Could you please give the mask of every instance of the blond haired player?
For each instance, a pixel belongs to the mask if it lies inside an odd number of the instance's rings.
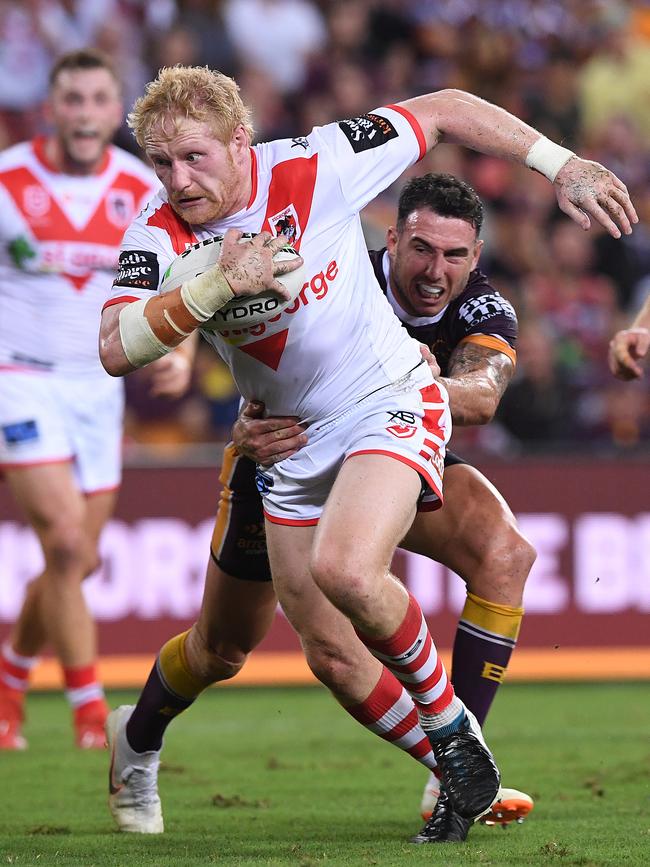
[[[163,355],[204,323],[234,295],[260,292],[272,281],[272,255],[284,239],[268,239],[290,223],[307,275],[299,299],[259,329],[240,334],[203,332],[230,365],[243,397],[262,399],[271,415],[295,415],[309,426],[309,445],[259,475],[274,585],[286,614],[303,639],[309,663],[344,706],[363,703],[388,672],[415,701],[419,723],[439,767],[447,796],[455,812],[472,819],[488,809],[497,794],[499,775],[478,725],[450,685],[417,602],[388,571],[393,552],[412,521],[422,492],[442,498],[442,467],[450,426],[446,392],[421,360],[419,344],[405,333],[376,282],[365,249],[358,213],[363,206],[442,139],[524,162],[555,180],[558,202],[586,228],[591,214],[617,237],[637,219],[624,185],[607,170],[552,144],[511,114],[463,92],[441,91],[321,127],[304,137],[251,147],[248,115],[231,80],[202,68],[163,69],[135,106],[130,120],[165,189],[126,232],[122,255],[154,254],[163,271],[187,241],[226,232],[221,263],[161,297],[119,281],[102,317],[100,354],[107,371],[120,376]],[[221,661],[210,652],[209,629],[194,629],[171,640],[161,651],[136,712],[122,707],[109,718],[111,809],[122,829],[157,834],[163,827],[156,780],[160,744],[166,723],[212,681]],[[241,231],[263,232],[250,246],[237,243]],[[317,662],[308,651],[319,642],[324,652]]]
[[[49,100],[50,135],[16,145],[0,155],[0,471],[38,537],[45,562],[44,571],[30,585],[17,621],[0,649],[0,749],[18,749],[26,746],[22,731],[24,697],[32,667],[46,642],[51,644],[62,666],[66,693],[72,707],[76,744],[84,749],[104,746],[103,726],[107,708],[97,674],[95,628],[82,594],[81,581],[98,566],[97,542],[101,531],[112,511],[120,480],[123,385],[105,374],[97,351],[97,317],[112,285],[123,232],[158,185],[154,175],[139,159],[109,144],[122,119],[120,84],[107,59],[93,51],[80,51],[61,57],[52,70]],[[175,353],[166,369],[158,369],[158,387],[173,394],[186,386],[189,366]],[[146,263],[131,262],[131,277],[146,273]]]

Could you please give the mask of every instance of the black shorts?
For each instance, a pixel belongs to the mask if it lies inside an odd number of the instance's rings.
[[[256,483],[256,465],[252,460],[239,454],[232,442],[225,447],[220,478],[222,489],[211,544],[211,555],[215,563],[227,574],[239,579],[255,581],[271,581],[271,576],[266,547],[265,524],[261,499]],[[468,463],[452,452],[446,452],[445,467]]]

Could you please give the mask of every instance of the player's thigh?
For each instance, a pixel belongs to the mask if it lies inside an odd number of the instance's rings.
[[[273,621],[277,605],[277,598],[272,582],[264,580],[248,580],[230,575],[218,566],[210,556],[207,570],[203,598],[197,624],[199,631],[211,648],[226,656],[231,652],[249,653],[265,636]]]
[[[296,527],[267,522],[266,533],[274,585],[285,615],[304,641],[331,640],[335,642],[341,637],[350,635],[352,631],[349,622],[329,601],[314,582],[309,567],[315,530],[313,526]]]
[[[516,533],[516,520],[505,499],[491,482],[475,468],[466,464],[455,464],[446,469],[444,479],[444,504],[438,511],[418,512],[412,526],[399,546],[428,557],[447,566],[467,581],[473,578],[478,568],[489,568],[492,555],[498,548],[501,541],[511,540]]]
[[[40,537],[58,527],[63,529],[67,526],[82,527],[86,516],[86,501],[76,482],[72,466],[68,460],[62,462],[18,467],[4,470],[5,478],[14,497],[30,523]]]
[[[105,491],[99,491],[86,495],[85,500],[86,506],[85,525],[89,542],[93,545],[97,545],[100,535],[104,527],[114,512],[115,504],[117,497],[117,488]]]
[[[421,477],[411,466],[400,460],[385,454],[356,454],[345,461],[338,474],[326,503],[317,531],[314,546],[314,560],[319,563],[332,559],[345,565],[346,570],[356,570],[369,568],[388,569],[395,548],[413,522],[417,501],[422,485]]]

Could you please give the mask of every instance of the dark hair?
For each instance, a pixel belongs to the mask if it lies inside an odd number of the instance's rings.
[[[430,173],[410,179],[404,186],[399,197],[397,227],[401,231],[407,217],[417,208],[427,208],[440,216],[459,218],[471,224],[479,235],[483,220],[483,206],[480,198],[471,186],[450,174],[438,173]]]
[[[72,70],[82,70],[105,69],[111,74],[121,89],[121,81],[112,62],[109,57],[100,51],[93,49],[82,49],[64,54],[57,59],[50,72],[49,79],[50,86],[53,86],[61,72]]]

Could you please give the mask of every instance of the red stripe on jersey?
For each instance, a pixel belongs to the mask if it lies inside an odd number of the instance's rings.
[[[418,142],[419,148],[419,154],[418,161],[422,159],[427,152],[427,145],[425,136],[419,123],[412,113],[402,106],[395,104],[391,104],[386,107],[399,113],[408,121],[412,128]]]
[[[184,252],[188,245],[195,243],[197,239],[189,225],[176,214],[168,203],[163,203],[147,221],[147,226],[153,226],[161,229],[168,234],[174,250],[177,256]]]
[[[125,295],[113,298],[107,301],[103,306],[102,311],[108,308],[117,304],[126,303],[124,302],[130,303],[139,300],[137,297]]]
[[[293,206],[299,223],[300,234],[292,244],[294,248],[298,251],[309,220],[317,174],[318,160],[318,153],[309,158],[294,158],[277,164],[272,170],[272,176],[269,188],[267,207],[262,229],[274,233],[270,218]]]
[[[257,171],[257,156],[254,149],[250,147],[251,161],[251,192],[248,204],[247,205],[247,209],[251,208],[257,195],[258,184]]]
[[[443,410],[437,410],[425,408],[423,419],[423,425],[426,430],[444,442],[445,440],[444,431],[440,425],[440,421],[443,415]],[[420,390],[423,402],[441,405],[445,403],[441,392],[436,382]],[[435,446],[436,450],[440,447]],[[424,444],[428,444],[426,440]]]

